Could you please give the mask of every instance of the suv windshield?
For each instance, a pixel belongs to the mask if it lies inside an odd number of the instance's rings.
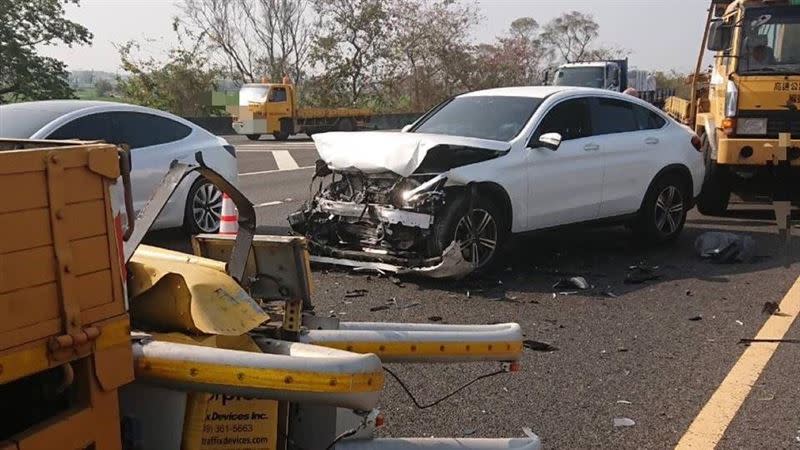
[[[781,73],[790,74],[800,72],[800,11],[795,7],[772,7],[748,10],[742,23],[743,37],[741,41],[740,57],[738,67],[739,74],[768,74]]]
[[[247,106],[251,103],[265,103],[269,88],[266,86],[248,86],[246,85],[241,88],[239,92],[239,102],[240,106]]]
[[[568,86],[598,88],[604,88],[604,67],[570,67],[558,70],[555,76],[554,85],[559,86]]]
[[[439,134],[486,139],[500,141],[509,141],[518,135],[542,101],[542,98],[502,96],[468,96],[455,98],[444,105],[430,115],[414,128],[413,132]]]

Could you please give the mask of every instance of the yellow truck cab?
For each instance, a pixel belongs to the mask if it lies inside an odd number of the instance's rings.
[[[704,141],[707,172],[703,192],[698,200],[698,209],[705,214],[720,214],[726,212],[731,192],[747,197],[789,195],[792,188],[788,175],[797,173],[788,168],[800,166],[800,45],[800,0],[712,0],[704,38],[705,48],[716,53],[711,71],[707,79],[699,74],[704,54],[702,48],[695,73],[692,102],[670,99],[666,111],[694,128]]]
[[[365,127],[372,113],[369,109],[349,108],[298,108],[297,92],[293,84],[275,83],[255,83],[243,85],[239,92],[239,109],[232,114],[233,128],[237,134],[245,135],[252,140],[258,140],[263,134],[270,134],[277,140],[286,140],[292,135],[302,133],[310,134],[328,131],[353,131]]]

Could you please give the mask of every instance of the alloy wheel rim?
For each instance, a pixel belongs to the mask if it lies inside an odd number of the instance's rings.
[[[497,250],[498,234],[498,228],[497,223],[493,216],[487,211],[483,209],[473,209],[471,214],[467,214],[460,219],[457,225],[455,235],[455,239],[459,246],[463,257],[475,267],[481,267],[487,263]]]
[[[683,201],[682,196],[678,188],[674,186],[668,186],[661,191],[658,196],[655,207],[655,224],[657,229],[666,235],[674,234],[679,227],[684,213]]]
[[[222,211],[222,194],[215,186],[210,183],[205,183],[197,189],[192,200],[192,212],[195,224],[200,231],[208,233],[215,232],[219,227],[220,219]]]

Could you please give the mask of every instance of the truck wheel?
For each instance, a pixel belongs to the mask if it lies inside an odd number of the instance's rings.
[[[289,133],[283,132],[276,132],[272,134],[275,140],[278,141],[284,141],[288,140],[289,136]]]
[[[252,141],[257,141],[260,139],[261,135],[262,134],[249,134],[245,136]]]
[[[344,119],[340,119],[337,123],[337,130],[340,131],[355,131],[356,127],[354,121],[350,118],[342,118]]]
[[[455,240],[458,244],[463,258],[476,266],[474,273],[482,273],[490,270],[497,261],[508,235],[508,227],[503,221],[503,216],[496,202],[479,195],[473,205],[472,213],[469,212],[469,199],[467,195],[461,195],[449,204],[437,219],[434,229],[435,249],[439,254],[447,249]]]
[[[731,192],[729,174],[726,167],[717,165],[715,162],[711,161],[706,170],[707,171],[706,178],[703,184],[701,192],[697,200],[697,207],[699,212],[705,215],[712,216],[720,216],[726,213],[728,206]]]

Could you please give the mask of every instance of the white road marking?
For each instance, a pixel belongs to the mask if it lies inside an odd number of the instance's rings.
[[[266,207],[279,205],[285,203],[282,201],[270,201],[272,202],[268,202],[254,205],[254,208],[257,208]]]
[[[289,151],[283,150],[279,150],[277,151],[273,151],[272,153],[278,167],[278,170],[294,170],[300,168],[296,162],[291,155]]]
[[[304,166],[302,167],[297,167],[293,169],[281,169],[261,171],[245,173],[240,173],[239,176],[245,176],[262,175],[290,171],[296,171],[301,170],[312,169],[316,166]]]

